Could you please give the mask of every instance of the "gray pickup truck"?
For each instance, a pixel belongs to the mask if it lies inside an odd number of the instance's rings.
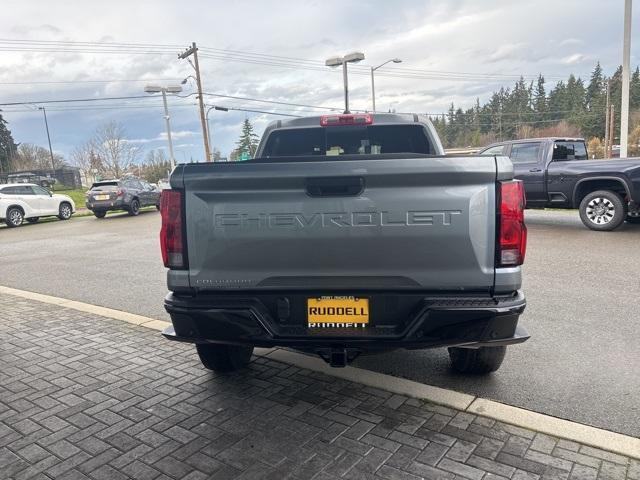
[[[163,334],[169,339],[194,343],[204,367],[225,372],[247,365],[254,347],[288,347],[319,355],[333,366],[342,367],[360,354],[401,348],[412,349],[448,347],[453,368],[465,373],[487,373],[499,369],[508,345],[525,341],[529,335],[517,322],[526,305],[521,288],[521,265],[525,256],[526,230],[523,219],[524,197],[521,181],[513,180],[513,166],[506,156],[446,157],[430,120],[416,115],[376,114],[349,114],[276,121],[267,127],[254,159],[242,162],[177,165],[161,198],[161,248],[170,292],[164,302],[173,324]]]

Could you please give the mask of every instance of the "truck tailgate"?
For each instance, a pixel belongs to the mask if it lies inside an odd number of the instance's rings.
[[[480,157],[421,157],[417,158],[263,162],[241,162],[222,164],[192,164],[183,167],[182,177],[172,178],[172,186],[184,188],[190,286],[201,290],[278,289],[403,290],[488,291],[494,284],[496,167],[494,156]]]

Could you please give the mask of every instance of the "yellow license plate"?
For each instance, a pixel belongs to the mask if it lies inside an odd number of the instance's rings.
[[[107,200],[109,199],[109,195],[107,194],[105,195],[97,195],[93,198],[96,200]]]
[[[312,328],[343,328],[366,327],[369,322],[369,303],[368,299],[347,296],[343,297],[335,296],[326,296],[328,297],[310,298],[307,301],[308,327]]]

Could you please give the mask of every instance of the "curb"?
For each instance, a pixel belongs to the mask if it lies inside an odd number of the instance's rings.
[[[598,428],[512,406],[498,402],[397,377],[349,366],[342,368],[332,368],[321,359],[304,354],[278,348],[272,349],[256,348],[254,353],[260,356],[357,383],[460,410],[538,432],[568,440],[640,460],[640,439]],[[60,306],[125,322],[159,331],[169,326],[169,322],[108,308],[38,293],[0,286],[0,293]]]

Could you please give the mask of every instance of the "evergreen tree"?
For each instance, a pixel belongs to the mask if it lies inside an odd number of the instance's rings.
[[[242,124],[242,131],[239,139],[236,143],[237,147],[236,149],[240,154],[244,153],[249,155],[251,158],[255,155],[259,141],[258,135],[254,133],[254,127],[247,117]]]
[[[553,135],[554,128],[561,135],[567,135],[566,131],[573,131],[572,135],[602,138],[604,134],[605,120],[606,86],[609,80],[611,86],[610,97],[616,113],[615,121],[618,128],[620,123],[621,80],[622,74],[620,66],[610,79],[606,78],[598,62],[591,75],[588,85],[580,78],[572,74],[564,81],[559,81],[547,94],[544,76],[539,75],[537,80],[528,83],[521,77],[511,89],[504,87],[493,93],[488,101],[482,105],[477,98],[474,107],[464,110],[451,103],[446,114],[431,118],[446,148],[480,146],[493,141],[535,135]],[[635,128],[640,118],[640,68],[636,68],[631,77],[630,93],[631,129]],[[542,132],[536,130],[547,129]]]
[[[581,130],[584,136],[589,137],[595,136],[598,137],[603,137],[605,132],[605,119],[606,99],[605,88],[606,84],[599,61],[591,74],[591,78],[586,90],[585,101],[585,111],[580,124]]]
[[[636,69],[631,77],[630,86],[630,109],[640,109],[640,67],[636,67]]]
[[[546,120],[547,104],[547,99],[545,89],[545,80],[543,76],[539,74],[536,84],[535,91],[533,95],[533,109],[536,114],[535,117],[537,121],[542,122]]]
[[[11,168],[11,159],[15,154],[17,150],[17,146],[15,143],[10,131],[7,127],[7,123],[0,113],[0,173],[6,173]]]
[[[599,99],[603,94],[605,86],[603,72],[600,63],[598,61],[591,75],[591,78],[586,92],[585,103],[587,108],[591,108]]]

